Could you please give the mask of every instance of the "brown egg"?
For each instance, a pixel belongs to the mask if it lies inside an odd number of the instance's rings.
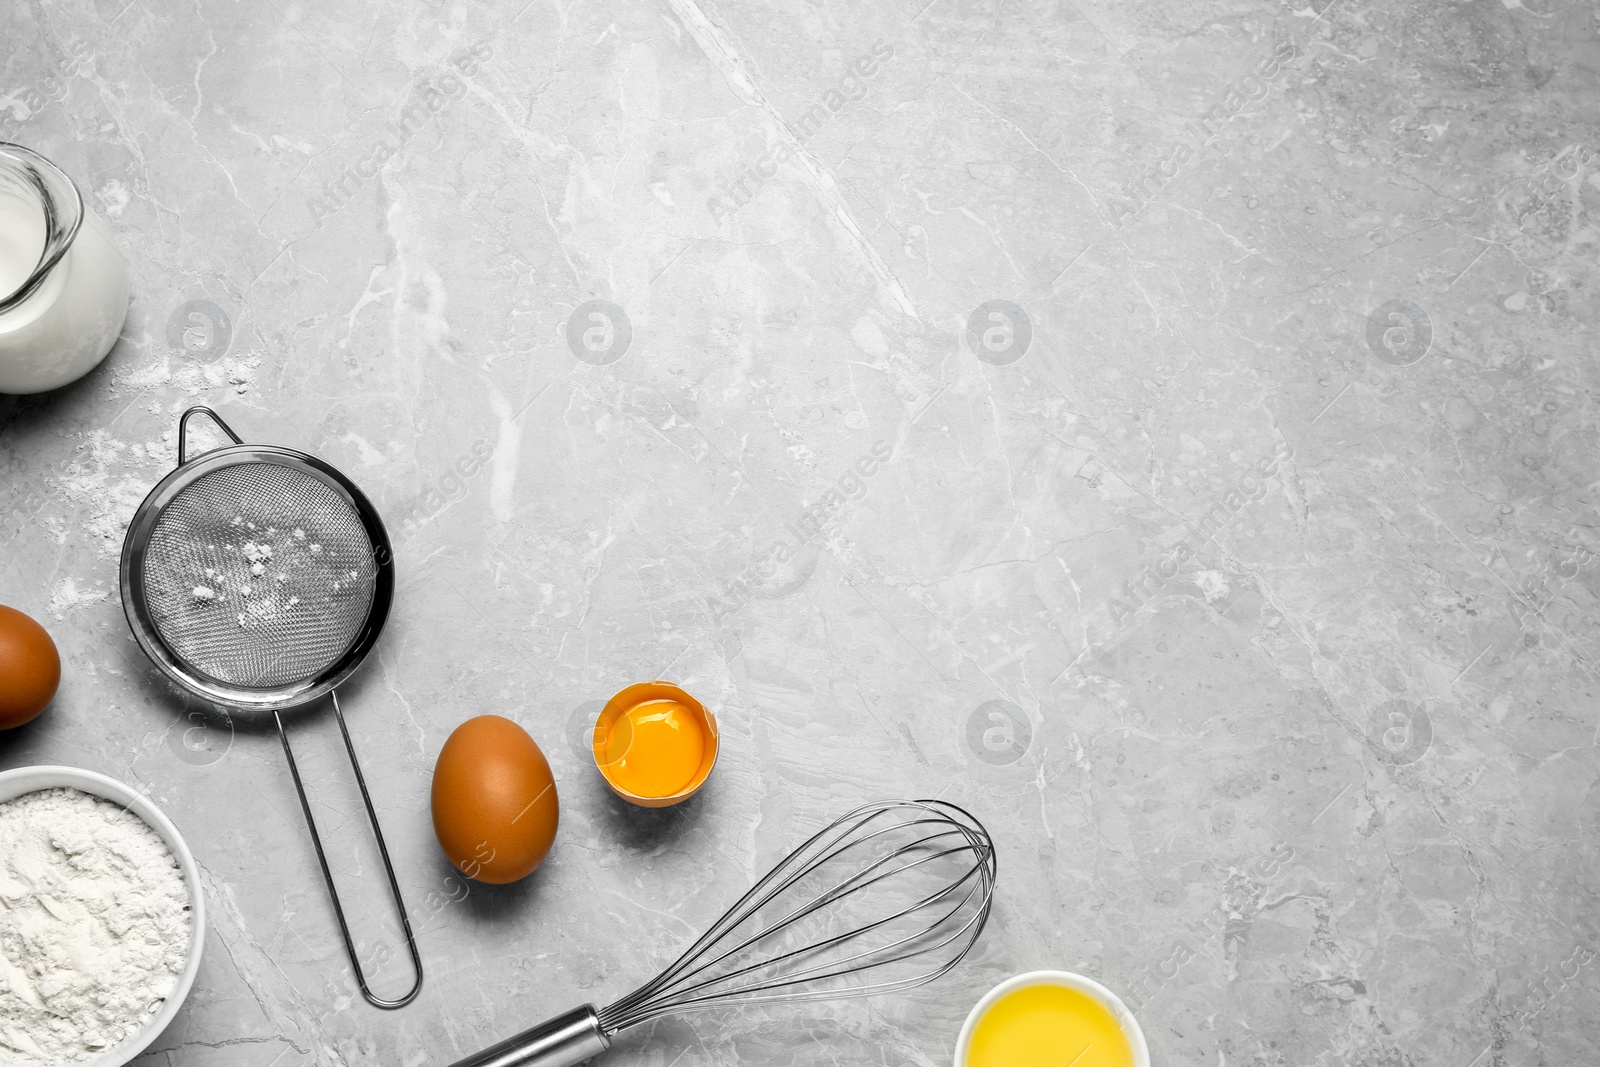
[[[551,769],[542,751],[525,730],[514,722],[498,715],[484,715],[465,721],[447,738],[436,763],[432,784],[431,805],[436,836],[446,856],[462,873],[483,883],[504,884],[524,878],[538,867],[551,847],[558,827],[559,803]]]
[[[60,661],[56,646],[46,631],[28,615],[8,607],[0,606],[0,730],[15,728],[33,720],[45,709],[55,695],[60,679]]]

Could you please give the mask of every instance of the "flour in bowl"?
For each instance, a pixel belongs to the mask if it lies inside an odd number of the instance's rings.
[[[184,970],[192,937],[190,902],[184,877],[171,850],[149,824],[117,804],[74,789],[46,789],[0,803],[0,1067],[57,1067],[93,1057],[137,1033],[161,1008]]]

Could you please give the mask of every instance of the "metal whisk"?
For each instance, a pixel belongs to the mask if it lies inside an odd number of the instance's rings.
[[[614,1033],[663,1017],[727,1003],[821,1000],[872,995],[911,988],[941,977],[968,954],[987,921],[997,874],[996,854],[988,833],[970,814],[950,803],[924,800],[874,803],[854,810],[809,839],[756,884],[687,951],[659,975],[601,1011],[587,1004],[459,1062],[455,1067],[572,1067],[608,1049]]]

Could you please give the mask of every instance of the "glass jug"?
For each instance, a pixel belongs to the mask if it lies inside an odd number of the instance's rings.
[[[97,366],[117,341],[127,312],[130,288],[129,269],[104,221],[85,205],[77,187],[67,175],[43,156],[22,146],[0,140],[0,393],[35,393],[57,388],[76,380]]]

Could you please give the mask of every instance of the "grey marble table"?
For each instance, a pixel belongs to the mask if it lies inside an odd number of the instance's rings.
[[[936,795],[971,807],[999,841],[1001,880],[993,920],[974,957],[934,987],[873,1002],[695,1016],[622,1041],[609,1064],[948,1064],[963,1015],[993,982],[1031,968],[1092,974],[1134,1004],[1159,1065],[1494,1067],[1599,1061],[1596,446],[1600,72],[1596,6],[1572,0],[1373,3],[926,2],[263,3],[25,0],[1,11],[0,134],[58,160],[121,239],[136,291],[123,339],[96,373],[56,394],[0,400],[0,598],[47,623],[66,663],[60,696],[36,724],[0,738],[0,767],[59,761],[105,772],[145,789],[182,828],[206,874],[211,940],[192,998],[140,1065],[441,1065],[571,1005],[616,997],[655,971],[793,842],[866,798]],[[377,652],[344,696],[429,969],[425,992],[402,1012],[377,1012],[356,995],[275,735],[178,699],[132,644],[118,599],[116,559],[130,511],[175,460],[178,414],[211,404],[246,436],[314,451],[348,472],[380,506],[398,543],[399,598]],[[516,718],[551,755],[563,810],[557,847],[535,877],[502,889],[462,882],[437,849],[427,813],[432,760],[457,722],[488,711]],[[679,680],[721,716],[724,759],[703,795],[670,812],[635,811],[612,798],[573,741],[598,702],[628,682]],[[294,724],[363,951],[383,992],[405,988],[393,917],[328,715],[313,711]]]

